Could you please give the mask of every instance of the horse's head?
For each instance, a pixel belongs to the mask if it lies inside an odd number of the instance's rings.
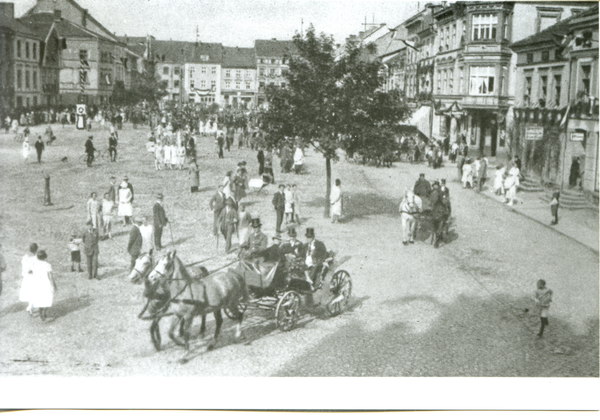
[[[152,271],[148,276],[151,283],[155,283],[161,281],[172,278],[173,276],[176,251],[172,249],[172,251],[167,252],[167,254],[160,259]]]
[[[134,284],[138,284],[145,278],[146,278],[152,266],[152,257],[149,253],[144,253],[136,259],[134,267],[129,276],[129,280]]]

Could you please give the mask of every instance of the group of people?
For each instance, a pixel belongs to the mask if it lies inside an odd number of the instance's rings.
[[[54,295],[57,290],[56,282],[53,276],[53,272],[51,264],[47,262],[47,254],[45,250],[38,249],[37,243],[32,243],[29,247],[29,252],[21,259],[22,282],[19,294],[19,300],[27,303],[26,311],[32,316],[38,311],[41,320],[45,320],[47,315],[48,308],[52,306]]]

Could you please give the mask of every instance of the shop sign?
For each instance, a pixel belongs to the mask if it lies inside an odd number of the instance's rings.
[[[537,127],[527,127],[526,129],[525,136],[525,140],[530,141],[537,141],[542,140],[544,132],[544,128],[543,127],[539,127],[535,126]]]
[[[571,135],[571,141],[582,142],[585,140],[585,133],[581,132],[572,132]]]

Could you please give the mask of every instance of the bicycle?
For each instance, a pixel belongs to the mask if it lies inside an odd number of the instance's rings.
[[[108,149],[107,149],[103,151],[95,150],[94,153],[94,161],[101,162],[109,162],[110,160],[110,155]],[[86,152],[84,154],[80,156],[79,161],[83,164],[87,164],[87,160],[88,156]]]

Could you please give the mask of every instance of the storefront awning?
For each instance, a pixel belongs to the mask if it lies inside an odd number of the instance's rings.
[[[411,117],[407,122],[407,124],[415,126],[425,137],[429,137],[431,121],[432,106],[422,106],[417,110],[415,111]]]

